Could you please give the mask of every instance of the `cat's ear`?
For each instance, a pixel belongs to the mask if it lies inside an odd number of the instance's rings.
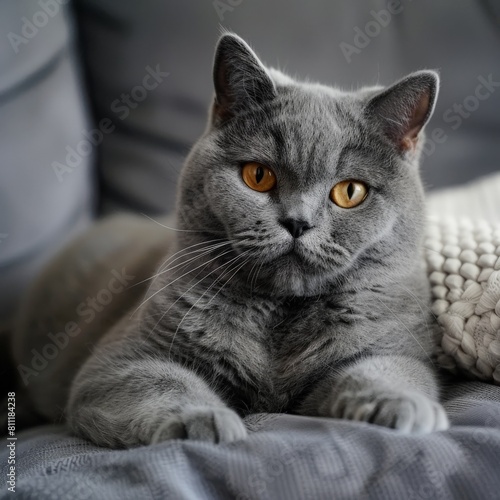
[[[214,85],[216,94],[212,113],[212,117],[215,122],[225,121],[241,111],[253,105],[258,105],[275,97],[276,93],[275,85],[264,66],[250,47],[239,37],[233,34],[224,34],[219,40],[216,50],[213,73]]]
[[[413,73],[377,95],[371,99],[365,109],[369,119],[376,121],[377,126],[381,127],[383,132],[400,151],[414,150],[417,146],[420,132],[432,115],[439,90],[439,77],[436,72],[426,70]]]

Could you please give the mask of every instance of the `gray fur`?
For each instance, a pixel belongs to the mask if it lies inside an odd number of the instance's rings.
[[[105,446],[131,446],[176,437],[222,442],[245,438],[246,432],[240,418],[252,412],[288,412],[368,421],[407,432],[428,432],[448,427],[446,416],[438,401],[438,384],[431,361],[434,344],[434,324],[430,322],[428,285],[420,257],[425,202],[417,164],[422,141],[420,131],[432,114],[438,87],[438,75],[429,71],[416,72],[387,90],[376,87],[348,93],[321,85],[298,83],[275,70],[266,69],[245,42],[229,33],[220,40],[214,66],[216,96],[207,129],[187,159],[179,184],[174,254],[158,272],[131,320],[128,313],[105,334],[72,382],[65,416],[75,432]],[[356,178],[370,185],[368,198],[356,208],[345,210],[330,202],[329,191],[337,182]],[[241,179],[241,164],[255,160],[274,169],[278,188],[265,194],[250,190]],[[278,221],[286,218],[301,219],[313,227],[295,240]]]

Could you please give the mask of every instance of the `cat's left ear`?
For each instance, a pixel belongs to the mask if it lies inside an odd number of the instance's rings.
[[[383,132],[390,141],[402,152],[415,149],[418,143],[419,133],[429,120],[433,112],[439,89],[439,75],[433,71],[426,70],[413,73],[398,82],[371,99],[365,109],[369,120],[376,120],[377,125],[381,127]]]
[[[228,33],[222,36],[217,45],[214,63],[213,76],[216,95],[212,115],[213,121],[218,122],[224,121],[232,117],[239,112],[272,99],[277,95],[274,83],[266,69],[252,49],[241,38],[236,35]]]

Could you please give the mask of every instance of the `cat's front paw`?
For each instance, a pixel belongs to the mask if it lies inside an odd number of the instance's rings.
[[[373,390],[360,390],[358,391],[344,391],[335,398],[329,406],[329,413],[331,417],[367,422],[395,429],[406,434],[424,434],[449,428],[449,423],[444,409],[439,403],[432,400],[425,395],[415,391],[404,391],[390,390],[377,392]]]
[[[245,439],[247,436],[247,430],[241,418],[232,410],[228,408],[212,407],[193,407],[177,415],[169,417],[157,430],[152,437],[152,444],[170,439],[185,439],[206,441],[214,443],[228,443],[234,441]]]

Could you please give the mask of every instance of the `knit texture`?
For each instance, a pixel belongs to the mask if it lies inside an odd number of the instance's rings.
[[[453,372],[461,371],[474,378],[495,383],[500,385],[500,223],[495,224],[485,221],[474,221],[467,219],[430,217],[428,222],[425,249],[428,273],[433,297],[432,311],[442,329],[441,348],[438,357],[439,365]]]

